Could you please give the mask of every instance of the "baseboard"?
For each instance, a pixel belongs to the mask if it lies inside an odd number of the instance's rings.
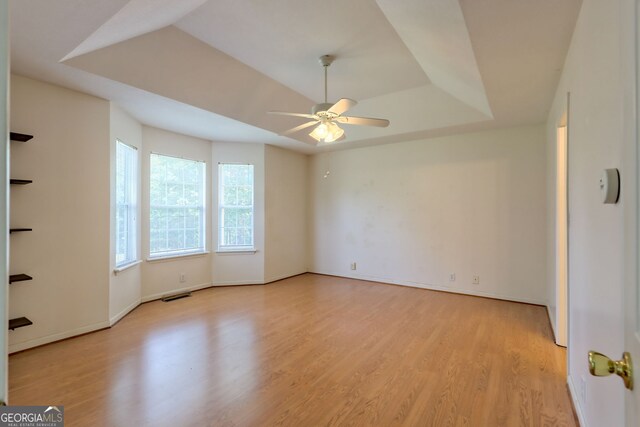
[[[212,287],[237,286],[252,285],[263,285],[266,283],[263,281],[226,281],[224,282],[213,282],[209,285]]]
[[[176,289],[172,289],[164,292],[145,296],[141,298],[141,303],[149,302],[160,299],[164,296],[183,292],[187,292],[200,290],[212,287],[237,286],[262,285],[294,276],[296,275],[287,275],[282,277],[271,279],[267,281],[258,280],[256,281],[234,281],[216,282],[206,283],[198,285]]]
[[[556,328],[555,315],[554,311],[547,305],[546,304],[546,309],[553,336],[553,339],[557,346],[558,345],[557,338]]]
[[[308,271],[304,270],[306,271],[301,272],[282,275],[270,277],[265,279],[264,284],[267,284],[286,279],[293,277],[302,275],[307,273]]]
[[[21,351],[51,343],[87,333],[96,331],[110,327],[110,322],[106,319],[105,321],[89,325],[60,333],[34,339],[9,345],[8,350],[9,354]]]
[[[376,282],[386,284],[390,284],[418,288],[467,295],[524,303],[543,306],[546,306],[546,301],[538,300],[534,299],[517,297],[488,292],[465,290],[419,282],[395,280],[390,278],[364,275],[345,275],[340,273],[321,271],[308,271],[311,273],[333,276]]]
[[[144,296],[141,299],[141,303],[149,302],[160,299],[165,296],[174,294],[178,293],[194,291],[203,289],[208,288],[215,285],[211,283],[205,283],[203,284],[195,285],[187,287],[176,289],[167,290],[167,291]]]
[[[136,300],[138,301],[135,301],[120,312],[114,316],[110,318],[110,325],[108,326],[113,326],[126,315],[132,311],[141,304],[141,300]]]
[[[308,273],[307,271],[303,271],[305,272],[294,273],[274,276],[266,278],[262,281],[234,281],[218,282],[214,282],[210,285],[213,287],[236,286],[251,285],[264,285],[268,284],[293,277]]]
[[[587,427],[587,425],[582,408],[577,397],[578,395],[577,391],[574,385],[573,380],[571,374],[567,378],[567,383],[571,399],[576,415],[577,415],[579,424],[583,427]]]

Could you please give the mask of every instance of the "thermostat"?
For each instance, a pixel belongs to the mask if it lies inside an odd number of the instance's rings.
[[[620,175],[618,169],[614,168],[612,169],[605,169],[600,179],[600,187],[602,198],[604,204],[614,204],[618,202],[620,193]]]

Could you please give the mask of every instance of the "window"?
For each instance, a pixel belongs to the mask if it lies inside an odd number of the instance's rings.
[[[253,210],[254,166],[245,164],[221,164],[219,166],[219,235],[218,244],[219,250],[253,250],[254,245],[253,226]]]
[[[116,139],[116,183],[115,187],[116,209],[116,250],[115,259],[116,267],[120,267],[137,261],[137,227],[136,223],[137,207],[137,182],[138,170],[137,149]]]
[[[166,257],[204,252],[205,248],[205,162],[196,161],[156,154],[151,154],[150,165],[150,257]]]

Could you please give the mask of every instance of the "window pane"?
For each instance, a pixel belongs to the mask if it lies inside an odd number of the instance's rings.
[[[204,251],[204,221],[205,185],[205,163],[156,154],[151,154],[150,188],[150,256],[172,255],[185,252]]]
[[[184,183],[189,185],[198,186],[199,184],[200,178],[199,171],[195,168],[189,168],[184,171]]]
[[[251,236],[248,229],[246,228],[242,228],[242,238],[246,245],[251,243]]]
[[[133,147],[126,145],[120,141],[116,141],[115,189],[115,201],[116,205],[115,214],[116,215],[115,222],[116,233],[115,242],[115,253],[116,267],[135,261],[137,257],[137,227],[136,223],[138,184],[137,180],[138,176],[137,150]]]
[[[151,231],[156,230],[164,229],[166,226],[166,210],[157,208],[152,208],[150,211],[150,227]]]
[[[238,212],[238,226],[245,227],[251,227],[252,214],[250,209],[239,209]]]
[[[253,193],[254,189],[253,176],[253,165],[229,164],[219,164],[219,200],[218,205],[219,237],[218,244],[221,249],[225,249],[253,247]]]
[[[237,190],[235,186],[226,186],[221,189],[223,196],[223,205],[228,206],[232,206],[237,204]]]
[[[242,186],[238,187],[238,205],[241,206],[251,206],[252,204],[252,188],[249,186],[243,185],[245,186]]]
[[[150,245],[152,253],[156,252],[160,252],[166,250],[167,248],[166,235],[165,231],[152,230],[151,232]]]
[[[184,235],[183,230],[169,230],[168,235],[168,247],[171,248],[179,248],[184,249],[186,248],[184,244],[183,233]]]
[[[183,209],[173,208],[169,210],[168,225],[168,230],[182,230],[184,227],[184,213]]]
[[[200,219],[200,213],[199,209],[189,208],[188,207],[185,217],[185,228],[190,229],[194,229],[199,227]]]
[[[223,225],[225,228],[229,228],[236,227],[237,225],[237,210],[232,208],[230,208],[225,210],[224,220]]]
[[[185,232],[185,245],[192,248],[197,247],[199,242],[199,234],[197,229],[186,229]]]
[[[236,228],[232,228],[230,229],[229,230],[229,236],[228,243],[230,246],[234,246],[238,245],[237,230]]]

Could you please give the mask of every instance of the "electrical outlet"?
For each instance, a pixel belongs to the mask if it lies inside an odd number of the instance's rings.
[[[476,285],[479,285],[480,283],[480,277],[478,276],[473,276],[473,281],[472,283]]]
[[[456,278],[456,277],[455,273],[451,273],[449,279],[450,282],[455,282]]]
[[[186,280],[186,274],[184,273],[180,273],[179,280],[180,283],[184,283]]]
[[[350,267],[351,269],[352,270],[356,270],[357,268],[356,262],[352,262]]]

